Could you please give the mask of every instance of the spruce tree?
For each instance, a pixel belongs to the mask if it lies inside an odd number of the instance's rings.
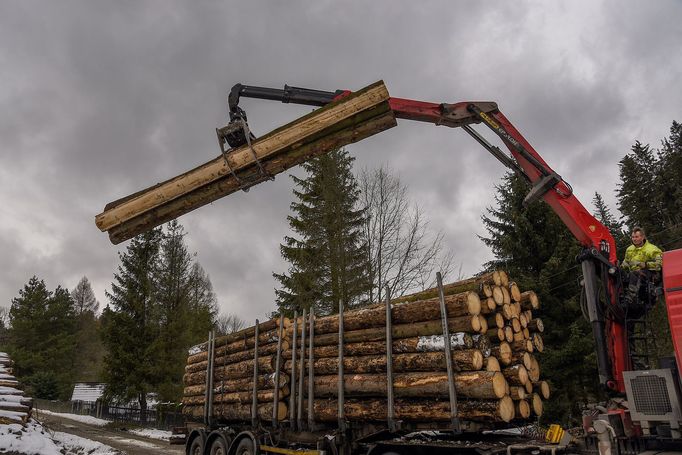
[[[620,258],[624,257],[625,251],[630,244],[629,234],[624,229],[624,223],[616,218],[612,213],[610,209],[603,199],[600,193],[596,192],[592,202],[595,209],[593,215],[609,230],[615,241],[617,250],[617,257]]]
[[[107,352],[104,359],[104,375],[107,385],[105,397],[138,401],[143,417],[147,408],[146,395],[153,390],[160,379],[156,370],[155,341],[158,335],[158,313],[155,300],[157,292],[155,280],[157,271],[162,234],[160,227],[134,237],[124,253],[119,253],[120,264],[111,286],[111,293],[107,292],[110,303],[103,312],[103,339]]]
[[[489,234],[481,240],[492,249],[496,258],[488,264],[489,269],[500,267],[507,270],[521,288],[535,290],[539,295],[541,306],[537,314],[545,324],[545,352],[539,355],[545,373],[553,388],[553,397],[547,404],[543,420],[576,423],[580,418],[580,403],[593,402],[598,394],[595,378],[597,374],[594,344],[590,327],[582,316],[579,303],[580,291],[578,280],[580,269],[575,258],[581,247],[558,216],[543,202],[535,202],[524,209],[522,202],[529,189],[527,183],[516,174],[507,174],[497,188],[496,207],[490,208],[482,220]]]
[[[365,211],[356,209],[359,194],[358,185],[351,171],[354,159],[344,149],[334,151],[304,163],[303,167],[307,174],[305,178],[292,177],[296,186],[294,193],[296,201],[291,204],[292,215],[288,217],[289,224],[296,237],[288,236],[280,247],[282,256],[290,263],[288,273],[274,274],[281,286],[276,291],[278,307],[289,315],[294,309],[313,308],[317,314],[328,314],[337,312],[341,301],[346,308],[358,304],[362,296],[367,293],[370,285],[366,264],[367,248],[362,239],[362,231]]]
[[[682,248],[682,124],[673,120],[670,130],[670,136],[662,141],[662,146],[658,156],[659,163],[657,176],[658,180],[659,195],[662,214],[663,225],[656,227],[657,231],[656,240],[663,248],[670,249]]]

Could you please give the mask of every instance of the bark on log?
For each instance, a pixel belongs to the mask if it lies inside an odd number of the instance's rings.
[[[313,157],[373,135],[396,125],[396,119],[387,102],[386,102],[326,129],[306,143],[296,145],[262,162],[263,172],[255,165],[238,172],[236,178],[230,174],[174,200],[139,215],[132,219],[114,227],[109,230],[109,237],[112,243],[117,244],[139,234],[234,192],[242,188],[242,182],[259,183],[268,180],[268,176],[280,173]],[[140,192],[122,200],[132,199]]]
[[[524,400],[526,397],[526,391],[524,387],[516,386],[510,386],[510,397],[514,400]]]
[[[521,294],[520,302],[523,309],[528,310],[535,310],[539,309],[539,300],[536,293],[533,291],[526,291]]]
[[[485,314],[487,315],[492,313],[496,311],[497,305],[492,297],[488,297],[488,298],[481,299],[481,314]],[[491,293],[492,295],[492,291],[491,289]]]
[[[515,418],[524,420],[529,418],[531,414],[530,406],[526,400],[515,401]]]
[[[253,380],[252,377],[246,378],[220,381],[214,388],[214,394],[218,394],[223,393],[239,391],[247,391],[252,390],[253,384]],[[258,389],[273,389],[275,386],[275,374],[267,374],[258,376]],[[205,380],[202,384],[194,385],[187,385],[184,389],[184,396],[204,395],[205,391]],[[281,388],[289,385],[289,376],[285,374],[280,374],[279,379],[279,384]]]
[[[512,355],[512,349],[508,342],[501,342],[500,344],[492,347],[491,350],[491,354],[499,360],[501,364],[505,365],[509,365],[511,363]]]
[[[446,370],[445,356],[444,352],[426,352],[424,353],[413,353],[397,354],[393,356],[393,368],[395,372],[410,372],[423,371],[427,372],[442,371]],[[371,356],[344,357],[344,372],[349,374],[354,373],[381,373],[386,371],[386,355],[373,355]],[[475,349],[452,351],[452,361],[460,370],[467,371],[481,370],[483,363],[483,355],[479,350]],[[322,358],[313,360],[313,370],[316,375],[333,374],[338,371],[338,358]],[[285,371],[290,372],[293,364],[289,359],[285,364]],[[309,366],[307,359],[305,364],[306,372]]]
[[[528,371],[532,366],[532,356],[526,351],[513,351],[511,357],[511,363],[518,363],[523,364]]]
[[[491,422],[508,422],[514,418],[514,405],[512,399],[506,396],[498,400],[468,400],[459,402],[457,406],[459,418],[465,420]],[[450,420],[449,402],[428,400],[409,400],[403,399],[395,401],[395,414],[397,419],[416,422],[446,422]],[[386,399],[366,399],[364,400],[347,400],[344,405],[344,412],[347,419],[351,421],[385,421],[388,415]],[[337,401],[333,399],[321,400],[314,400],[313,409],[315,420],[323,422],[337,422]]]
[[[493,297],[493,291],[494,281],[490,280],[488,274],[479,277],[474,277],[445,285],[443,287],[444,294],[447,295],[470,291],[477,293],[482,298]],[[392,303],[414,302],[415,301],[429,299],[438,297],[439,293],[438,288],[434,287],[426,290],[392,299]]]
[[[482,334],[472,335],[475,350],[476,348],[482,353],[484,357],[490,356],[491,352],[492,344],[487,336]]]
[[[393,353],[443,352],[444,348],[444,338],[441,334],[440,335],[427,336],[399,339],[393,341]],[[344,345],[344,356],[357,356],[386,354],[386,345],[385,341],[371,341],[373,342],[351,343]],[[474,347],[472,335],[462,332],[450,333],[450,342],[452,350],[459,350],[470,349]],[[315,359],[319,358],[338,357],[338,345],[331,345],[327,346],[318,346],[314,347],[313,353]],[[283,358],[291,360],[292,350],[283,352]]]
[[[494,327],[500,328],[504,327],[505,323],[505,320],[501,313],[495,313],[490,315],[486,318],[488,325],[489,328],[496,328]]]
[[[252,359],[246,361],[220,366],[215,366],[213,373],[214,380],[234,379],[245,378],[252,376],[253,372],[254,361]],[[262,374],[273,373],[275,368],[275,356],[266,356],[258,358],[258,371]],[[206,381],[206,370],[190,373],[186,373],[183,377],[184,384],[189,385],[196,385]]]
[[[214,403],[241,403],[248,404],[252,403],[252,391],[242,391],[238,392],[226,392],[214,394]],[[205,405],[205,395],[195,395],[193,396],[184,396],[182,400],[183,405],[187,406],[196,405]],[[272,402],[274,398],[275,390],[271,389],[269,390],[259,390],[257,394],[258,402],[263,403]],[[279,398],[283,399],[289,396],[290,392],[289,388],[285,386],[279,390]]]
[[[513,365],[507,368],[503,368],[502,371],[510,386],[525,386],[529,381],[528,374],[526,369],[523,365],[517,364],[518,365]]]
[[[232,363],[236,363],[254,358],[254,350],[250,349],[229,354],[224,354],[224,346],[216,350],[216,356],[214,360],[214,365],[218,365]],[[190,372],[199,371],[207,368],[207,352],[188,357],[188,364],[185,369],[186,372]],[[278,345],[276,342],[264,345],[259,345],[259,356],[272,354],[276,354]],[[288,340],[282,340],[281,349],[283,353],[290,352],[290,344]]]
[[[505,341],[505,333],[504,329],[500,328],[493,328],[488,330],[486,334],[490,340],[491,342],[496,343],[501,341]]]
[[[306,142],[310,142],[310,138],[341,122],[379,105],[386,104],[390,97],[384,83],[380,81],[357,92],[325,106],[303,117],[256,140],[251,145],[244,145],[230,152],[228,166],[223,155],[196,168],[153,187],[109,204],[105,208],[104,212],[96,216],[96,223],[100,230],[105,231],[200,188],[232,173],[253,165],[287,149]]]
[[[437,320],[395,325],[393,327],[393,338],[397,339],[436,335],[442,335],[442,324],[441,319]],[[385,340],[386,334],[385,328],[381,327],[350,331],[344,331],[344,343],[352,343]],[[449,319],[449,328],[451,332],[456,332],[479,333],[481,329],[480,320],[478,316],[467,316]],[[338,343],[338,334],[330,333],[329,334],[315,335],[314,340],[314,346],[323,346],[334,345]]]
[[[439,297],[431,299],[401,304],[393,304],[392,309],[392,324],[410,324],[416,322],[435,320],[441,318]],[[344,312],[344,330],[351,331],[377,327],[386,327],[386,312],[385,305],[375,305],[371,307]],[[477,293],[467,291],[462,293],[445,296],[448,317],[453,318],[473,316],[480,314],[481,310],[481,303]],[[339,326],[338,314],[323,317],[315,318],[314,331],[316,335],[332,333],[337,334]],[[290,336],[293,332],[293,325],[287,330]],[[300,334],[301,324],[298,324]]]
[[[538,332],[540,333],[544,332],[544,325],[541,319],[540,318],[536,318],[529,322],[527,328],[534,332]]]
[[[533,320],[534,320],[532,312],[532,310],[523,310],[523,314],[525,315],[527,320],[529,323]]]
[[[449,397],[447,373],[442,373],[422,372],[424,373],[409,373],[395,374],[393,386],[395,396],[401,398],[445,398]],[[506,390],[506,380],[500,372],[477,371],[457,372],[455,378],[456,391],[459,396],[476,399],[498,399],[504,397]],[[385,374],[351,374],[344,376],[344,393],[348,398],[369,397],[383,397],[387,395]],[[319,375],[314,378],[314,391],[315,397],[323,398],[338,396],[338,375]],[[307,389],[307,377],[303,388]]]
[[[251,403],[228,403],[226,404],[218,404],[213,406],[213,416],[221,421],[251,421]],[[272,419],[273,406],[272,402],[260,404],[257,409],[258,417],[263,420],[268,420]],[[182,411],[184,415],[197,419],[203,418],[204,412],[204,406],[195,406],[185,406]],[[277,418],[280,422],[285,419],[287,415],[287,405],[283,402],[278,402],[277,407]]]
[[[496,357],[492,356],[489,356],[484,358],[484,364],[483,368],[487,371],[501,372],[501,367],[499,362]]]
[[[533,352],[534,348],[532,341],[524,339],[525,340],[515,341],[509,343],[511,349],[515,351],[524,350],[531,353]]]
[[[251,326],[230,334],[218,337],[215,340],[215,347],[217,348],[245,338],[253,338],[255,331],[255,326]],[[279,326],[279,317],[263,322],[258,325],[260,335],[273,331],[276,338],[277,334],[277,330]],[[194,346],[189,351],[206,351],[208,346],[207,341]],[[291,322],[287,317],[283,321],[284,327],[288,327]]]

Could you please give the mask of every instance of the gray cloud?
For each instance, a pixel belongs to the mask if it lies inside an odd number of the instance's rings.
[[[4,261],[0,278],[0,302],[6,306],[32,274],[45,278],[50,286],[74,286],[82,275],[89,276],[102,303],[117,263],[118,251],[94,225],[94,217],[107,202],[180,173],[217,155],[214,128],[226,124],[226,93],[235,82],[278,87],[288,84],[328,90],[358,88],[383,78],[393,96],[443,102],[494,100],[546,160],[569,181],[588,208],[594,190],[602,192],[613,207],[618,161],[636,139],[658,145],[673,119],[680,120],[682,62],[676,57],[682,31],[677,25],[682,5],[673,0],[654,2],[522,2],[491,4],[461,1],[397,2],[220,2],[3,2],[0,6],[0,193],[0,249]],[[491,255],[475,235],[484,233],[479,216],[493,202],[494,186],[505,169],[461,131],[399,121],[399,127],[350,147],[359,168],[387,163],[402,177],[435,230],[442,230],[466,273],[474,273]],[[278,243],[289,233],[286,218],[291,197],[291,179],[282,174],[277,180],[227,198],[180,218],[189,232],[188,243],[212,278],[222,308],[252,320],[272,310],[275,284],[270,273],[287,268],[279,256]],[[309,108],[244,100],[253,129],[260,135],[307,112]]]

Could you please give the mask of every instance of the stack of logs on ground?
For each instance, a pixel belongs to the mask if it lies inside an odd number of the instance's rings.
[[[310,317],[267,321],[258,325],[258,356],[255,362],[256,326],[214,340],[212,416],[224,421],[248,421],[252,420],[254,381],[256,376],[257,418],[302,424],[306,422],[338,422],[338,394],[343,396],[344,420],[349,421],[386,421],[389,415],[387,363],[391,366],[394,419],[408,422],[446,423],[451,420],[449,386],[445,348],[444,325],[438,288],[390,301],[392,345],[389,362],[387,354],[386,305],[380,304],[345,312],[342,319],[343,347],[343,390],[339,386],[339,315],[314,317],[311,331]],[[536,353],[543,351],[543,322],[532,313],[540,307],[534,291],[523,292],[502,270],[443,286],[450,342],[451,368],[456,395],[457,416],[461,421],[488,424],[526,421],[542,414],[544,401],[550,397],[549,385],[541,379]],[[203,418],[207,396],[206,383],[209,360],[208,343],[192,348],[186,367],[184,397],[184,414],[196,418]]]
[[[19,384],[17,380],[13,375],[13,362],[6,353],[0,351],[0,425],[15,424],[25,425],[31,416],[33,401],[32,399],[24,396],[24,392],[19,388]]]

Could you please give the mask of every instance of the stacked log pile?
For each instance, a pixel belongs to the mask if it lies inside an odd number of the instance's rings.
[[[33,404],[32,398],[25,397],[23,392],[19,387],[19,383],[14,376],[13,362],[6,353],[0,351],[0,425],[15,424],[25,425],[31,416]]]
[[[549,398],[549,387],[540,377],[540,367],[535,355],[544,349],[541,334],[544,328],[541,320],[532,316],[539,303],[534,291],[523,292],[501,270],[444,286],[443,290],[450,344],[450,356],[446,356],[444,326],[438,289],[432,289],[391,301],[390,313],[391,355],[387,355],[387,310],[385,304],[378,304],[337,315],[288,319],[279,322],[275,320],[260,324],[257,377],[258,418],[288,420],[294,425],[304,422],[336,422],[339,414],[338,395],[343,392],[344,418],[348,421],[386,421],[389,416],[388,396],[394,396],[394,419],[404,421],[441,423],[450,421],[450,378],[453,383],[457,399],[457,416],[461,421],[499,423],[528,419],[542,414],[543,400]],[[214,361],[213,414],[225,420],[248,420],[252,417],[255,329],[216,339]],[[199,419],[205,411],[208,344],[196,347],[186,366],[184,413]],[[448,375],[447,357],[452,361],[452,376]],[[339,387],[339,366],[342,370],[343,385]],[[343,344],[342,360],[338,354],[341,340]],[[390,370],[392,388],[387,378]]]

